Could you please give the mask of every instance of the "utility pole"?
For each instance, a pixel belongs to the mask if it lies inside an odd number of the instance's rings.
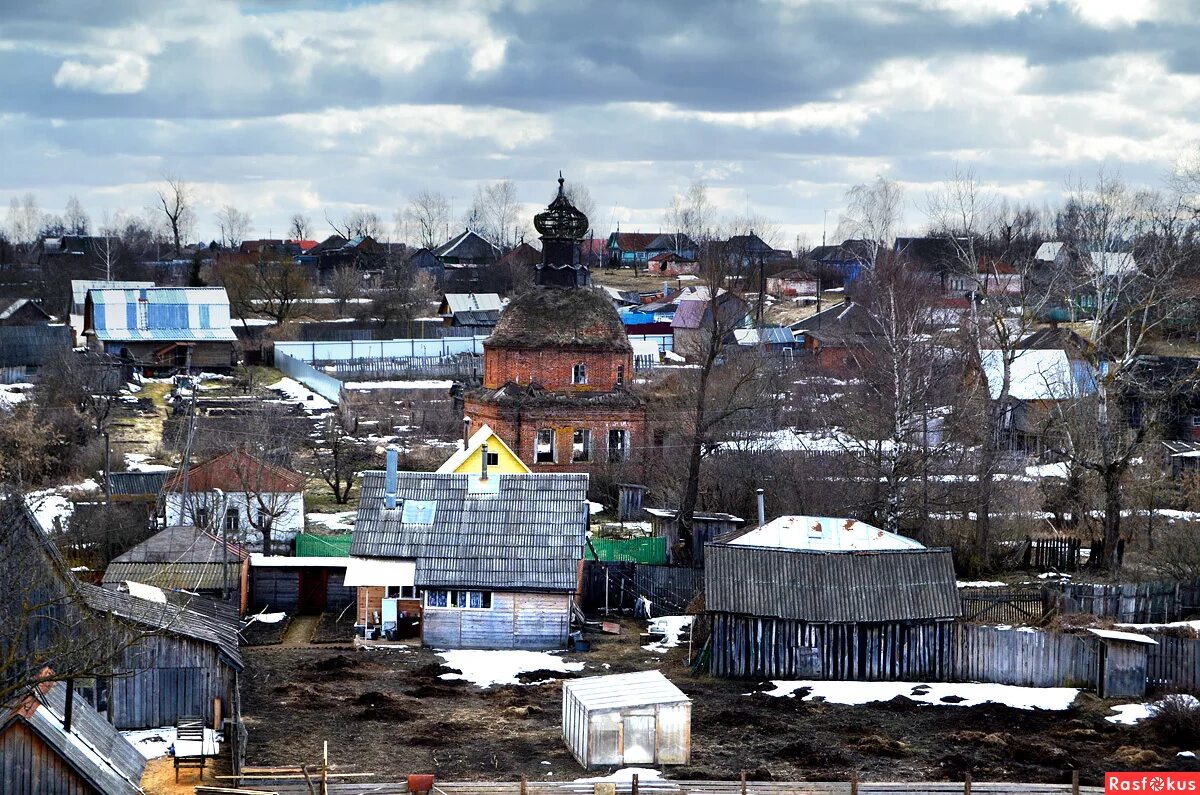
[[[823,211],[822,241],[822,246],[826,246],[826,236],[827,218],[830,211],[828,208]]]
[[[195,525],[195,510],[189,510],[189,480],[190,458],[193,440],[195,421],[195,396],[193,391],[192,398],[189,402],[189,416],[184,456],[181,464],[183,472],[180,514],[181,523],[190,513],[193,525]]]
[[[111,504],[112,493],[110,480],[111,476],[111,453],[110,436],[109,431],[105,430],[101,432],[105,443],[104,468],[105,490],[105,498],[106,504]]]

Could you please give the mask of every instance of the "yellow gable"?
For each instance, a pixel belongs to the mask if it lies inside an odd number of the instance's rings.
[[[485,425],[471,436],[465,449],[460,448],[436,471],[440,473],[477,474],[481,471],[482,464],[481,457],[483,444],[487,443],[489,455],[495,456],[496,462],[489,465],[489,474],[528,474],[532,472],[527,465],[519,459],[501,438],[495,434],[489,426]]]

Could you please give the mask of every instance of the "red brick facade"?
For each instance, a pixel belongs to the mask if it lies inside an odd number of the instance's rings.
[[[508,383],[527,384],[535,382],[544,388],[555,392],[574,393],[610,392],[619,385],[627,385],[633,374],[633,356],[631,351],[570,351],[546,349],[538,350],[510,349],[485,346],[484,363],[484,388],[497,389]],[[576,370],[581,364],[585,372],[585,383],[580,384],[575,382]]]

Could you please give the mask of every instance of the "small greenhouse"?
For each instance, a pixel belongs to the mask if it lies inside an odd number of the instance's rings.
[[[574,757],[586,768],[611,766],[688,764],[690,756],[691,701],[683,692],[658,671],[641,672],[584,678],[565,682],[563,689],[563,737]]]

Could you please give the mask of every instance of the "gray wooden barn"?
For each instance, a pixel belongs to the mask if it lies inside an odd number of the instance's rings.
[[[11,795],[138,795],[146,761],[142,754],[86,703],[74,698],[68,707],[68,683],[47,681],[34,687],[10,708],[0,710],[0,793]]]
[[[689,698],[658,670],[584,678],[565,682],[563,688],[562,731],[565,743],[577,761],[586,768],[611,766],[687,764],[690,758],[691,742],[691,703]]]
[[[711,623],[711,671],[718,676],[790,679],[883,680],[951,679],[955,645],[955,621],[962,613],[949,549],[906,549],[859,552],[830,552],[715,543],[708,545],[705,566],[706,607]]]
[[[325,612],[339,613],[356,602],[356,588],[344,585],[349,557],[312,557],[267,556],[255,553],[250,558],[251,605],[255,611],[262,611],[313,614]]]
[[[552,648],[565,646],[588,521],[587,474],[486,475],[397,471],[395,451],[389,450],[387,471],[365,471],[351,549],[351,557],[412,563],[393,567],[395,582],[373,583],[384,591],[382,617],[385,622],[389,600],[420,600],[421,639],[426,645],[448,648]]]

